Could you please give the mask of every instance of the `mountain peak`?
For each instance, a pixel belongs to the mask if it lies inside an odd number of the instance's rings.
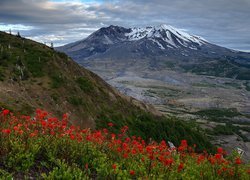
[[[185,47],[190,47],[194,49],[196,49],[195,45],[196,46],[200,46],[207,43],[208,42],[204,39],[194,35],[191,35],[183,31],[166,24],[159,24],[161,25],[151,27],[139,28],[132,28],[130,32],[125,35],[127,36],[129,41],[135,41],[140,40],[144,38],[146,38],[153,41],[158,44],[161,49],[164,49],[162,43],[166,44],[170,47],[172,48]]]
[[[57,49],[68,53],[75,57],[75,54],[78,54],[77,59],[80,59],[107,53],[107,50],[117,47],[117,45],[125,46],[124,52],[127,47],[131,47],[133,51],[142,52],[146,55],[157,55],[158,53],[168,55],[177,53],[183,56],[192,55],[196,53],[195,51],[202,49],[205,49],[212,44],[197,36],[193,35],[169,25],[165,24],[159,24],[161,25],[142,27],[127,28],[115,25],[111,25],[106,27],[103,27],[96,31],[86,38],[80,41],[63,46]]]

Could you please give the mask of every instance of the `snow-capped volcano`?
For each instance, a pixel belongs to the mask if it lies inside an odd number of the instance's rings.
[[[110,64],[116,68],[121,69],[116,73],[120,74],[125,69],[131,67],[139,69],[143,67],[143,71],[154,70],[158,70],[171,67],[172,70],[202,74],[236,78],[243,79],[250,79],[249,69],[250,65],[250,54],[231,50],[226,48],[215,45],[198,36],[193,35],[168,25],[162,24],[163,25],[141,28],[127,28],[116,26],[103,27],[84,39],[58,48],[58,50],[63,51],[79,63],[91,69],[98,67],[100,62],[106,64],[105,67]],[[140,64],[137,68],[136,63]]]
[[[147,38],[151,40],[159,45],[161,49],[165,49],[162,44],[158,41],[159,39],[164,41],[164,42],[168,43],[170,48],[178,48],[179,46],[180,45],[188,48],[190,43],[194,43],[199,45],[200,46],[207,43],[208,42],[204,39],[200,37],[193,35],[191,35],[185,32],[175,28],[169,25],[163,24],[161,25],[152,27],[140,28],[133,28],[132,27],[131,32],[125,34],[125,36],[127,36],[129,41],[136,41],[145,38]],[[191,45],[192,46],[189,47],[197,49],[195,47]],[[177,41],[178,43],[175,42]]]
[[[161,24],[161,25],[149,27],[139,28],[127,28],[116,26],[110,25],[112,26],[102,28],[97,31],[93,33],[88,37],[82,40],[67,45],[63,47],[59,48],[69,53],[74,53],[79,51],[83,52],[82,50],[84,49],[88,51],[86,56],[92,55],[98,53],[103,53],[113,45],[117,45],[122,43],[125,44],[140,44],[147,41],[148,47],[151,46],[150,49],[157,49],[161,51],[171,49],[183,49],[181,48],[195,50],[199,49],[203,45],[210,44],[206,40],[200,37],[193,35],[187,33],[181,30],[175,28],[169,25]]]

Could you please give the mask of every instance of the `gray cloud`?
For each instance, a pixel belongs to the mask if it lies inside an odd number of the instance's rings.
[[[46,41],[53,40],[55,44],[65,44],[85,37],[100,27],[112,24],[128,27],[135,26],[142,26],[155,25],[163,23],[169,24],[178,28],[184,29],[191,33],[199,35],[211,42],[234,49],[250,50],[250,10],[250,0],[156,0],[136,0],[96,1],[91,3],[67,2],[51,2],[47,0],[0,0],[0,28],[9,24],[20,24],[26,26],[32,26],[32,30],[22,30],[21,33],[38,41]]]

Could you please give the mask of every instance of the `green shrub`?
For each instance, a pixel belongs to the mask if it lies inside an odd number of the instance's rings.
[[[3,180],[13,180],[13,178],[12,174],[2,169],[0,169],[0,179]]]
[[[67,165],[67,163],[62,160],[58,160],[56,161],[57,167],[54,167],[52,171],[51,171],[47,174],[48,175],[44,174],[41,176],[46,180],[73,180],[88,179],[88,178],[81,169],[80,169],[75,165],[70,165],[72,166]]]
[[[90,92],[93,88],[94,86],[92,84],[87,78],[83,77],[79,77],[79,79],[78,77],[76,81],[77,83],[81,89],[82,90],[85,92]]]
[[[51,87],[54,88],[59,88],[65,84],[65,78],[61,75],[52,75],[51,78],[52,82]]]
[[[72,96],[68,98],[69,103],[76,106],[84,105],[83,99],[79,97],[73,96]]]
[[[210,108],[212,109],[207,109],[198,111],[193,114],[195,114],[203,117],[214,118],[214,119],[217,118],[231,118],[236,116],[240,116],[242,114],[238,112],[237,109],[233,108],[225,109],[227,108],[222,109],[224,108],[218,109],[220,108]]]

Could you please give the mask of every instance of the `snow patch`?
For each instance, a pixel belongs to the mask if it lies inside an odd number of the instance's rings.
[[[161,49],[165,49],[162,45],[157,39],[161,39],[171,46],[168,47],[173,48],[178,48],[178,47],[173,39],[173,38],[176,39],[179,44],[185,47],[187,47],[191,49],[197,50],[197,48],[192,47],[194,46],[189,46],[188,43],[194,43],[200,46],[207,43],[207,41],[199,36],[191,35],[185,32],[175,28],[169,25],[163,24],[161,25],[152,27],[140,28],[132,28],[130,33],[126,33],[125,35],[128,39],[130,41],[135,41],[140,40],[144,38],[148,38],[157,44]]]
[[[158,41],[154,39],[151,39],[153,42],[157,44],[160,48],[160,49],[164,50],[165,48],[166,47],[162,47],[164,46]]]

